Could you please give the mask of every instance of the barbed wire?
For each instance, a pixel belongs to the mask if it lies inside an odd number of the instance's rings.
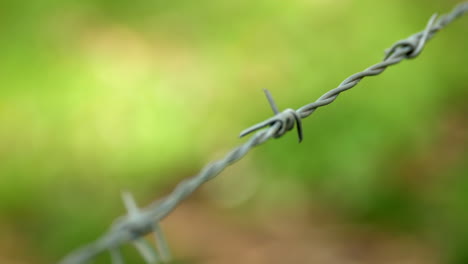
[[[354,87],[364,78],[381,74],[387,67],[397,64],[403,60],[417,57],[422,51],[425,45],[437,32],[456,19],[468,12],[468,2],[464,2],[455,7],[451,12],[438,18],[436,13],[431,17],[424,30],[396,43],[386,51],[383,61],[347,78],[337,87],[329,91],[320,97],[314,102],[306,105],[296,110],[288,108],[280,113],[270,93],[265,89],[266,96],[275,115],[272,117],[241,132],[240,137],[258,131],[243,144],[233,149],[223,158],[208,164],[196,175],[180,182],[168,196],[157,201],[142,209],[138,207],[130,193],[122,193],[123,201],[127,210],[127,215],[118,218],[111,226],[110,230],[95,241],[71,253],[61,260],[58,264],[79,264],[86,263],[105,251],[110,252],[112,264],[123,264],[124,260],[120,251],[120,247],[129,242],[133,244],[147,263],[167,262],[171,258],[168,246],[158,223],[174,210],[178,204],[202,185],[222,172],[225,168],[241,159],[253,148],[273,138],[279,138],[295,127],[298,131],[299,142],[302,142],[302,119],[308,117],[318,108],[332,103],[341,93]],[[144,237],[153,232],[157,248],[156,250]],[[263,128],[267,129],[256,131]]]

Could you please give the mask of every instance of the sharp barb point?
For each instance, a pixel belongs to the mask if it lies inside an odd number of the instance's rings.
[[[138,239],[133,242],[133,243],[135,247],[146,262],[146,263],[151,264],[157,264],[159,261],[158,255],[155,251],[147,241],[143,239]]]
[[[268,89],[264,89],[266,88],[263,89],[266,96],[269,102],[270,106],[274,113],[275,114],[279,114],[280,112],[271,94]]]

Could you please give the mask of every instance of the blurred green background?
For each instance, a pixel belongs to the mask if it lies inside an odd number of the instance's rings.
[[[206,164],[242,142],[236,137],[242,129],[272,116],[261,89],[269,88],[280,108],[297,108],[313,101],[347,77],[381,60],[385,49],[395,42],[423,29],[433,12],[446,13],[459,1],[292,0],[288,1],[243,0],[113,1],[1,0],[0,10],[0,264],[54,263],[71,250],[96,238],[106,230],[116,216],[125,214],[120,199],[120,190],[131,191],[142,206],[166,194],[181,180],[195,174]],[[432,39],[419,58],[392,67],[380,76],[363,80],[357,87],[341,95],[333,104],[320,109],[304,122],[305,139],[299,146],[294,132],[254,150],[250,155],[207,184],[163,222],[176,260],[185,263],[468,263],[468,103],[468,16],[447,27]],[[143,262],[129,246],[125,251],[130,263]],[[95,263],[110,263],[106,255]]]

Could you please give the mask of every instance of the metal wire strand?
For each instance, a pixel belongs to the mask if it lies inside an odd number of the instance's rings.
[[[347,78],[337,87],[322,95],[319,99],[296,110],[288,109],[280,113],[267,92],[267,97],[276,115],[250,128],[242,133],[249,133],[261,128],[268,127],[257,132],[244,143],[236,147],[223,158],[207,165],[196,175],[179,183],[170,194],[142,209],[138,208],[131,195],[127,194],[122,195],[128,211],[128,215],[118,218],[107,232],[94,242],[74,251],[61,260],[58,264],[83,264],[93,259],[99,254],[106,251],[110,251],[114,263],[124,263],[117,249],[125,243],[135,243],[148,263],[154,263],[160,259],[150,245],[141,240],[145,235],[155,232],[159,245],[166,247],[165,241],[157,236],[162,235],[158,225],[160,221],[176,208],[178,204],[203,184],[216,176],[229,166],[242,158],[253,148],[264,143],[270,139],[282,136],[296,125],[300,134],[301,119],[308,117],[318,108],[330,104],[337,98],[339,94],[355,86],[365,77],[381,74],[388,67],[398,63],[405,59],[411,59],[420,54],[427,42],[441,29],[468,11],[468,1],[455,7],[453,11],[436,19],[436,15],[432,16],[424,30],[411,36],[405,40],[397,42],[387,51],[383,61]],[[169,258],[169,254],[165,255],[166,249],[160,249],[161,259]],[[298,137],[302,140],[302,133]]]

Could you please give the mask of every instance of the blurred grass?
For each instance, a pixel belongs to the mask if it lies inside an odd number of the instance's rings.
[[[449,11],[456,1],[334,1],[328,0],[275,2],[271,1],[36,1],[21,2],[5,0],[0,3],[0,172],[0,208],[4,221],[16,227],[37,250],[44,263],[54,260],[75,246],[94,238],[108,226],[109,220],[122,211],[118,197],[120,189],[131,189],[142,202],[159,197],[179,180],[194,174],[206,163],[238,143],[236,132],[271,115],[260,88],[269,88],[281,108],[302,106],[334,87],[346,77],[380,60],[384,50],[397,40],[421,30],[432,13]],[[304,122],[305,140],[299,147],[291,135],[256,150],[247,159],[248,165],[235,172],[258,178],[254,199],[267,199],[274,203],[288,195],[291,202],[329,201],[356,221],[419,233],[441,243],[443,250],[459,263],[466,263],[467,217],[463,205],[467,198],[466,108],[468,66],[466,48],[468,28],[466,18],[447,27],[429,43],[420,57],[392,68],[380,76],[365,80],[331,105],[319,110]],[[307,194],[296,194],[298,184]]]

